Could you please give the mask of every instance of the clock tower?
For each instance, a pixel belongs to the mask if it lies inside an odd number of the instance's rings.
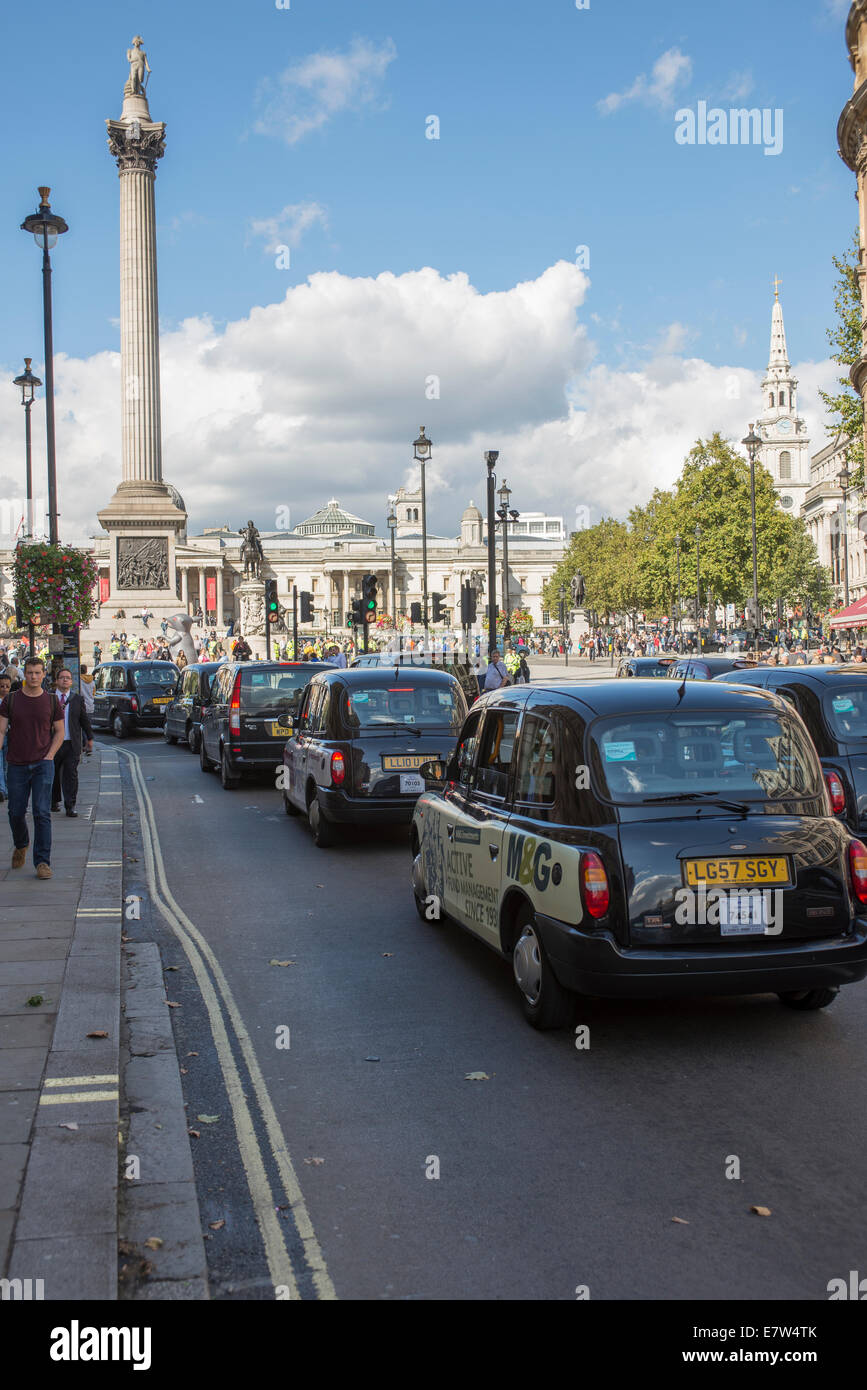
[[[809,440],[805,422],[797,413],[797,381],[793,376],[788,358],[782,310],[778,292],[780,281],[775,278],[771,331],[770,357],[766,376],[762,383],[763,409],[757,420],[757,428],[762,440],[758,461],[771,473],[780,505],[791,515],[798,516],[810,484]]]

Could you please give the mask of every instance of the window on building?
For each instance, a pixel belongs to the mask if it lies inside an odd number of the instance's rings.
[[[532,522],[530,525],[530,534],[542,534],[544,531],[544,524],[541,522]]]
[[[772,407],[774,406],[774,394],[773,392],[769,394],[769,406]]]
[[[779,405],[784,407],[785,403],[785,393],[781,392],[779,394]]]
[[[789,451],[782,451],[779,457],[779,476],[781,480],[791,480],[791,455]]]
[[[553,532],[558,533],[560,529],[560,523],[556,521],[548,521],[546,524],[546,528],[548,532]]]

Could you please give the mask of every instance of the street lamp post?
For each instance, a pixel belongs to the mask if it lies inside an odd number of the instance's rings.
[[[675,534],[674,540],[676,551],[677,581],[677,620],[676,627],[678,639],[682,636],[682,615],[681,592],[680,556],[681,544],[681,538],[679,534]]]
[[[837,476],[843,495],[843,506],[842,529],[844,541],[844,589],[845,607],[848,607],[850,602],[849,583],[848,526],[847,505],[849,484],[851,480],[851,475],[848,468],[848,458],[844,454],[844,464]]]
[[[750,467],[751,528],[753,593],[752,597],[754,644],[756,651],[758,648],[759,611],[758,602],[756,514],[755,493],[755,466],[758,450],[761,444],[761,437],[755,433],[753,422],[749,426],[749,432],[742,442],[747,449]]]
[[[560,615],[561,628],[563,632],[563,641],[565,660],[565,664],[568,668],[568,645],[566,615],[566,593],[565,586],[561,584],[559,589]]]
[[[387,517],[387,523],[390,533],[391,571],[391,592],[390,599],[392,619],[396,630],[397,624],[396,599],[396,570],[395,539],[397,522],[397,518],[394,507],[394,499],[389,497],[389,511]]]
[[[48,199],[51,189],[43,186],[38,189],[41,201],[38,210],[24,219],[21,229],[32,233],[36,244],[42,248],[43,262],[44,359],[45,363],[47,467],[48,477],[49,536],[50,544],[58,544],[58,526],[56,472],[54,398],[53,334],[51,284],[51,265],[49,251],[55,244],[58,236],[68,231],[68,226],[64,219],[51,211]]]
[[[420,462],[422,514],[422,570],[423,592],[423,623],[425,631],[425,647],[427,649],[428,615],[427,543],[425,465],[431,456],[431,442],[425,435],[425,427],[421,425],[419,435],[414,444],[414,460]]]
[[[701,529],[699,524],[696,524],[694,533],[696,542],[696,628],[697,650],[700,655],[702,649],[701,626],[700,581],[700,547]]]
[[[509,509],[509,501],[512,494],[505,479],[497,494],[500,504],[497,512],[503,535],[503,585],[504,640],[509,641],[511,637],[509,583],[508,538],[508,525],[516,523],[521,513],[514,509]]]
[[[31,371],[32,358],[25,358],[25,372],[14,379],[13,385],[21,390],[21,402],[25,410],[25,458],[26,506],[25,535],[29,538],[33,538],[33,499],[32,476],[31,422],[30,413],[36,390],[43,383]]]
[[[496,589],[496,536],[495,495],[496,477],[494,471],[499,455],[499,451],[486,451],[484,455],[487,471],[487,531],[488,565],[488,655],[496,651],[497,608]]]

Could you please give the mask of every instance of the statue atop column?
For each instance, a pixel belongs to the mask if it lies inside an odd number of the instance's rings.
[[[134,46],[127,50],[126,57],[130,65],[130,74],[124,88],[124,97],[146,95],[147,76],[151,73],[146,54],[142,47],[143,40],[141,36],[135,36],[132,42]]]
[[[239,533],[244,538],[240,550],[240,559],[244,566],[244,577],[261,578],[261,572],[264,561],[264,555],[259,532],[253,521],[249,520],[245,527],[240,528]]]
[[[571,591],[573,606],[578,607],[583,607],[585,596],[585,581],[582,573],[579,568],[576,572],[571,581]]]

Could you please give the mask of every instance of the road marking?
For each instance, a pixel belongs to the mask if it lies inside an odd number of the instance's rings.
[[[39,1105],[52,1105],[91,1102],[117,1101],[119,1097],[117,1089],[108,1091],[87,1091],[62,1094],[41,1095]]]
[[[194,804],[205,804],[203,798],[197,794],[193,797]]]
[[[209,944],[176,901],[169,887],[152,802],[145,783],[139,756],[125,749],[117,752],[128,759],[140,810],[146,874],[152,899],[189,958],[207,1013],[235,1124],[238,1145],[265,1250],[265,1256],[274,1286],[287,1285],[292,1300],[301,1297],[286,1242],[286,1226],[277,1218],[276,1205],[226,1027],[217,989],[246,1064],[274,1158],[319,1299],[332,1300],[337,1297],[319,1246],[288,1149],[248,1032],[221,967]],[[216,987],[207,972],[206,961],[213,975]]]
[[[98,1075],[51,1078],[45,1078],[44,1087],[56,1087],[79,1086],[99,1084],[118,1083],[119,1078],[117,1074],[102,1074]]]
[[[102,868],[122,866],[122,861],[103,861],[87,860],[87,868]]]
[[[94,825],[112,825],[114,826],[122,824],[122,820],[118,819],[112,820],[98,820],[94,821]]]

